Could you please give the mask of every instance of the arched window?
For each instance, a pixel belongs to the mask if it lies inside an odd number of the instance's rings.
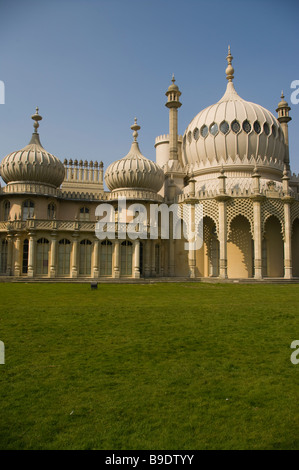
[[[92,246],[92,242],[89,240],[85,239],[80,242],[80,257],[79,274],[84,275],[90,275],[91,273],[91,264]]]
[[[28,272],[28,262],[29,248],[29,244],[28,239],[25,239],[23,243],[23,251],[22,268],[22,272],[23,274],[27,274]]]
[[[48,219],[52,219],[51,220],[56,218],[56,207],[54,203],[50,203],[48,206]]]
[[[100,275],[103,276],[111,276],[112,274],[112,242],[108,240],[104,240],[101,244],[100,263]]]
[[[8,243],[6,239],[0,241],[0,274],[6,274],[7,268],[7,259],[8,247]]]
[[[80,220],[83,221],[89,221],[89,208],[85,207],[81,207],[83,208],[80,208]]]
[[[37,241],[36,263],[36,270],[37,274],[43,275],[47,275],[48,273],[49,248],[49,242],[46,238],[42,238],[38,240]]]
[[[132,275],[132,242],[126,240],[126,241],[122,242],[121,245],[121,275],[128,276]]]
[[[63,239],[59,241],[58,246],[58,274],[61,275],[69,275],[70,273],[70,266],[71,246],[71,242],[67,239]]]
[[[34,213],[34,204],[32,201],[28,200],[26,200],[23,204],[22,218],[24,222],[25,221],[29,218],[33,217]]]
[[[8,221],[9,220],[10,212],[10,201],[4,201],[3,206],[3,214],[4,218],[3,216],[4,221]]]

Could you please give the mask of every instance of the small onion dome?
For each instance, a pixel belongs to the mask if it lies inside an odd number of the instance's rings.
[[[122,159],[110,164],[105,173],[105,182],[110,191],[118,189],[140,189],[149,190],[157,192],[161,189],[164,181],[164,171],[156,164],[142,155],[137,141],[138,131],[141,127],[137,124],[137,120],[135,117],[135,124],[130,128],[134,131],[133,134],[134,140],[128,154]]]
[[[282,90],[281,95],[281,100],[278,104],[278,108],[281,108],[288,107],[288,103],[284,100],[284,94]]]
[[[65,169],[63,163],[56,157],[45,150],[41,144],[37,130],[39,126],[38,122],[43,118],[38,113],[38,108],[36,108],[36,113],[31,117],[34,121],[34,127],[35,131],[32,135],[31,140],[27,146],[20,150],[7,155],[2,161],[0,167],[0,174],[5,183],[30,182],[45,184],[57,188],[62,184],[65,174]]]
[[[175,84],[175,78],[173,73],[172,78],[172,84],[168,87],[168,91],[179,91],[179,87]]]

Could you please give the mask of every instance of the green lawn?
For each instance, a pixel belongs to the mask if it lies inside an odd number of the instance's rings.
[[[299,285],[247,285],[186,283],[176,284],[128,285],[100,284],[98,290],[92,292],[89,284],[5,284],[1,283],[0,338],[6,345],[6,364],[0,366],[0,449],[153,449],[157,450],[202,449],[299,449],[299,367],[290,363],[291,342],[299,338]]]

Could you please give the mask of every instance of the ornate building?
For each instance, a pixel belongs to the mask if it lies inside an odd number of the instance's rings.
[[[72,160],[62,162],[43,148],[37,132],[41,118],[37,110],[33,116],[34,130],[30,143],[24,148],[5,157],[0,166],[1,177],[6,184],[0,191],[0,275],[20,278],[92,278],[96,279],[159,277],[222,278],[286,278],[299,277],[299,178],[291,174],[288,141],[289,106],[282,95],[276,111],[278,118],[260,105],[246,101],[237,94],[233,82],[232,56],[229,49],[226,68],[227,88],[222,98],[216,103],[199,112],[189,124],[183,137],[178,135],[178,114],[181,93],[174,78],[166,93],[169,112],[169,134],[155,138],[156,163],[142,156],[137,140],[139,126],[136,120],[132,127],[134,139],[129,154],[107,167],[105,181],[109,191],[103,189],[103,163]],[[117,208],[119,199],[125,197],[127,206],[133,203],[141,203],[148,208],[152,204],[203,205],[203,244],[200,249],[185,251],[184,240],[174,239],[171,229],[169,239],[161,238],[161,226],[157,227],[157,239],[151,239],[147,236],[141,239],[99,239],[95,234],[97,220],[96,209],[99,205],[109,203],[116,209],[115,222],[119,223]],[[128,223],[132,215],[127,208],[126,219]],[[145,223],[149,234],[150,220]]]

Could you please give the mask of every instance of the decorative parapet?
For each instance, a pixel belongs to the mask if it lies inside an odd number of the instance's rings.
[[[62,190],[71,189],[76,192],[81,191],[87,191],[95,193],[98,193],[99,191],[103,191],[103,162],[98,163],[98,162],[78,160],[71,160],[64,159],[65,174],[65,178],[62,184]]]
[[[11,194],[15,193],[20,194],[31,194],[48,196],[57,197],[61,197],[61,190],[49,185],[34,183],[24,182],[20,183],[16,182],[17,183],[10,183],[6,186],[2,188],[2,194]]]
[[[155,147],[160,144],[163,143],[168,143],[169,141],[169,134],[162,134],[164,135],[157,136],[155,139]],[[181,143],[183,142],[183,137],[184,136],[180,135],[178,137],[178,142]]]
[[[225,196],[233,198],[233,197],[240,198],[251,198],[256,194],[250,187],[249,189],[233,188],[226,190]],[[285,195],[281,188],[275,188],[275,186],[271,186],[266,189],[262,189],[260,192],[260,195],[272,199],[282,199]],[[217,189],[213,190],[197,191],[195,195],[200,200],[216,198],[220,195]],[[190,196],[187,192],[182,194],[178,195],[177,200],[178,203],[182,203],[190,197]],[[292,196],[295,200],[299,200],[299,194],[293,193],[292,192]]]
[[[110,193],[106,193],[110,201],[116,200],[121,197],[123,198],[124,197],[128,200],[139,200],[148,201],[163,202],[164,198],[160,195],[154,191],[138,189],[122,189],[124,190],[119,189],[121,190],[116,190]]]
[[[212,172],[219,172],[223,165],[226,171],[232,171],[236,172],[245,170],[252,171],[256,166],[261,173],[267,171],[283,172],[284,166],[283,162],[275,158],[262,157],[260,156],[256,157],[253,155],[249,158],[245,157],[243,158],[238,155],[237,154],[234,158],[230,157],[226,158],[223,157],[215,158],[212,161],[208,160],[198,160],[193,164],[188,164],[188,171],[196,176],[201,173]]]
[[[61,198],[64,199],[83,201],[95,201],[108,200],[109,198],[109,192],[102,192],[98,193],[79,191],[72,191],[68,190],[70,191],[63,191],[61,194]]]
[[[0,222],[0,232],[18,232],[47,231],[51,231],[55,230],[60,231],[73,231],[77,230],[93,232],[95,231],[95,221],[82,222],[77,220],[69,221],[54,220],[34,219],[28,219],[27,221],[15,220],[14,221]]]

